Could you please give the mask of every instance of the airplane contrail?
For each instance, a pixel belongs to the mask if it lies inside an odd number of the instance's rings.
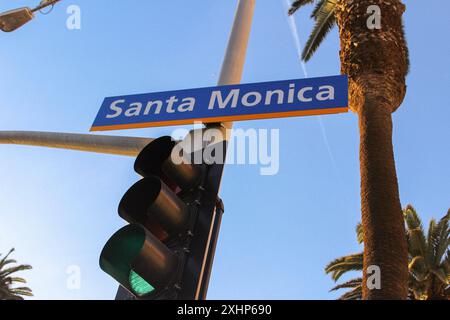
[[[307,78],[308,74],[305,62],[301,59],[301,55],[303,50],[296,22],[293,16],[287,16],[288,23],[290,28],[297,51],[298,57],[300,60],[301,67],[305,78]],[[337,170],[336,162],[331,149],[328,138],[326,130],[321,116],[317,116],[317,118],[321,131],[324,142],[334,169]],[[285,11],[287,11],[291,5],[291,0],[285,0]]]
[[[287,17],[289,26],[293,37],[295,46],[296,46],[298,57],[300,59],[300,63],[305,77],[308,77],[306,66],[304,62],[301,58],[302,50],[302,45],[300,39],[296,22],[293,16],[289,16]],[[290,5],[291,5],[290,0],[286,0],[286,12]]]

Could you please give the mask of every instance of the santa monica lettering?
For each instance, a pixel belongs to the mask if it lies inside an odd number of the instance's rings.
[[[308,86],[297,88],[293,82],[287,88],[283,88],[261,92],[257,91],[243,92],[239,89],[232,89],[228,93],[224,93],[225,90],[213,90],[210,95],[209,99],[208,110],[214,110],[243,108],[264,107],[282,105],[287,105],[317,101],[327,101],[335,99],[335,88],[331,85],[325,85],[316,87],[312,86]],[[193,112],[196,106],[196,97],[183,97],[172,96],[164,100],[154,100],[130,102],[123,98],[118,99],[111,102],[106,118],[110,119],[122,116],[127,118],[166,114],[184,113]]]
[[[231,90],[224,100],[221,90],[213,91],[212,93],[208,109],[213,110],[217,105],[221,110],[227,107],[236,108],[239,101],[242,106],[247,107],[254,107],[263,104],[267,106],[269,105],[276,104],[280,105],[297,103],[298,101],[303,102],[312,102],[314,98],[318,101],[334,100],[334,86],[320,86],[318,90],[313,87],[304,87],[297,91],[294,84],[290,84],[287,93],[282,89],[267,91],[264,95],[259,92],[249,92],[241,96],[240,89]]]
[[[325,77],[229,85],[157,92],[129,95],[114,96],[105,98],[91,128],[92,131],[118,130],[150,127],[188,125],[196,122],[207,123],[227,122],[316,115],[344,113],[348,111],[348,77],[343,75]]]

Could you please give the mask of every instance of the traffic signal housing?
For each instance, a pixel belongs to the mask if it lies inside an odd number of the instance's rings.
[[[217,236],[223,209],[217,206],[217,195],[220,182],[221,171],[215,165],[192,164],[192,155],[180,152],[175,143],[170,137],[162,137],[153,141],[142,150],[135,161],[134,170],[142,176],[125,194],[118,205],[118,214],[130,224],[117,231],[108,241],[104,247],[100,256],[100,267],[137,299],[201,299],[205,297]]]

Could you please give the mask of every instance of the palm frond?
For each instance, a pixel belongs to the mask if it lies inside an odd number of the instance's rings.
[[[429,224],[428,231],[427,240],[428,248],[427,253],[428,253],[427,257],[430,265],[432,265],[434,260],[434,250],[433,245],[434,239],[436,235],[436,223],[435,219],[431,219]]]
[[[17,266],[1,270],[0,271],[0,278],[6,277],[14,273],[18,272],[32,269],[33,268],[29,265],[20,265],[18,266]]]
[[[417,256],[421,256],[426,257],[428,256],[427,252],[428,246],[422,222],[416,211],[411,204],[404,209],[403,213],[407,228],[407,237],[410,256],[413,258]]]
[[[19,283],[25,284],[26,282],[25,278],[12,276],[14,273],[31,269],[33,268],[29,265],[15,265],[17,261],[13,259],[8,259],[11,253],[16,250],[12,249],[0,260],[0,300],[23,300],[23,296],[33,296],[31,288],[25,287],[13,287],[14,284]],[[8,266],[12,264],[14,265],[15,266]]]
[[[3,266],[11,253],[15,251],[15,250],[13,247],[6,255],[6,256],[1,259],[3,260],[0,260],[0,266]]]
[[[340,300],[362,300],[362,286],[358,287],[357,287],[350,291],[342,295],[339,299]]]
[[[444,256],[450,245],[450,239],[449,216],[448,214],[442,218],[439,222],[437,226],[438,231],[439,231],[436,239],[436,243],[434,244],[435,248],[435,264],[438,265],[440,264],[444,257]]]
[[[429,247],[427,243],[425,235],[423,230],[419,228],[415,229],[410,229],[406,230],[407,240],[409,253],[411,257],[419,256],[428,257],[429,255]]]
[[[9,296],[4,299],[7,300],[24,300],[24,298],[20,296],[11,294]]]
[[[426,259],[422,256],[415,256],[411,261],[408,266],[409,271],[414,280],[421,282],[426,280],[428,276],[429,272],[429,268],[426,262]]]
[[[26,283],[26,280],[24,278],[18,277],[13,277],[11,278],[10,279],[10,280],[12,284],[17,283]]]
[[[2,265],[1,263],[0,266],[0,270],[5,268],[6,265],[11,264],[16,264],[17,262],[16,260],[12,259],[7,259],[9,260],[5,260]]]
[[[364,242],[364,230],[362,224],[363,223],[358,223],[356,228],[357,238],[358,243],[361,244]]]
[[[450,250],[447,250],[446,257],[443,262],[442,265],[448,277],[449,276],[450,278]]]
[[[315,0],[295,0],[291,5],[291,6],[288,11],[288,15],[290,15],[294,14],[297,10],[303,6],[308,4],[312,4]]]
[[[340,289],[349,288],[355,288],[362,285],[362,278],[355,278],[357,279],[353,279],[346,282],[338,285],[332,288],[330,291],[336,291]]]
[[[446,285],[450,284],[449,283],[448,279],[444,270],[442,269],[432,269],[431,272],[433,274],[439,279],[439,281]]]
[[[403,210],[405,222],[406,222],[408,228],[411,229],[422,228],[422,222],[414,207],[410,204],[408,204],[406,208]]]
[[[26,287],[17,287],[19,288],[14,288],[9,291],[14,295],[31,296],[33,296],[32,291],[30,288]]]
[[[317,19],[318,16],[321,11],[321,9],[323,5],[326,0],[321,0],[317,3],[316,3],[315,7],[310,17],[316,19]]]
[[[18,283],[26,283],[26,280],[20,277],[4,277],[0,278],[0,286],[9,286]]]
[[[430,255],[432,265],[435,266],[439,265],[448,247],[449,243],[449,236],[450,232],[449,228],[448,219],[445,217],[437,223],[434,219],[430,222],[430,226],[428,238],[428,246],[431,256]]]
[[[326,266],[325,271],[327,274],[331,273],[332,279],[336,281],[344,274],[350,271],[358,271],[362,270],[363,266],[363,253],[359,253],[355,254],[338,258],[331,262]]]
[[[309,60],[315,52],[325,38],[328,33],[329,33],[336,23],[335,12],[336,3],[330,0],[326,0],[322,5],[318,11],[316,18],[316,23],[310,36],[306,44],[302,54],[302,58],[305,62]]]

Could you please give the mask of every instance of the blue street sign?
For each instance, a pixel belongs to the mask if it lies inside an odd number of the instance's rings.
[[[346,75],[303,79],[223,86],[142,94],[111,97],[105,99],[90,131],[116,130],[134,128],[190,124],[197,122],[209,123],[298,116],[340,113],[348,111],[348,79]]]

